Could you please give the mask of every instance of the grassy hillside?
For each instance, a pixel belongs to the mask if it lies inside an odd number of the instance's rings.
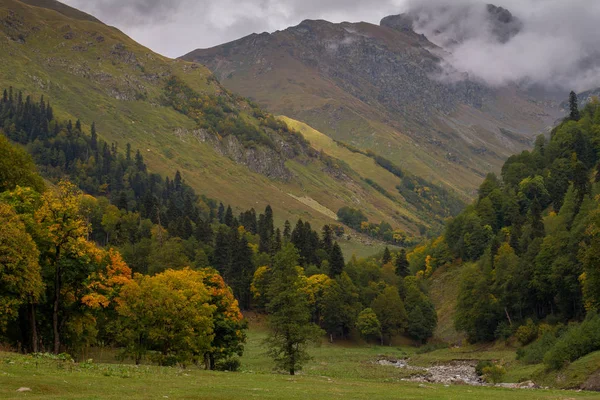
[[[6,56],[0,66],[0,88],[13,87],[37,98],[42,95],[49,99],[60,119],[81,119],[84,129],[95,121],[99,135],[123,149],[128,141],[135,148],[143,149],[145,159],[153,171],[171,175],[177,170],[181,171],[186,181],[200,193],[233,205],[239,210],[251,208],[262,209],[268,204],[272,205],[281,225],[284,220],[302,218],[310,221],[316,227],[333,222],[337,209],[347,205],[362,208],[374,222],[386,220],[396,227],[418,235],[417,225],[426,224],[400,196],[392,201],[362,180],[361,175],[342,162],[326,155],[282,157],[281,152],[266,153],[285,158],[285,167],[292,174],[289,179],[268,178],[222,152],[229,144],[216,133],[219,143],[201,139],[196,129],[204,116],[189,117],[181,110],[177,112],[165,98],[165,85],[173,75],[201,98],[226,99],[236,114],[250,125],[263,129],[252,104],[224,90],[206,68],[198,64],[165,58],[138,44],[116,29],[102,24],[92,17],[50,0],[31,0],[24,2],[13,0],[0,0],[0,49]],[[383,245],[358,238],[341,244],[346,251],[363,255],[378,251]],[[275,137],[277,143],[288,140],[280,135]]]

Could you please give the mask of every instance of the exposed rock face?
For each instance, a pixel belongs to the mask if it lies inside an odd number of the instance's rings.
[[[179,129],[174,132],[182,141],[191,136],[200,142],[209,144],[214,147],[218,153],[229,158],[238,163],[246,166],[252,171],[266,176],[272,179],[287,181],[293,178],[292,173],[285,167],[285,159],[282,155],[271,149],[262,146],[251,148],[244,147],[240,141],[235,137],[230,135],[224,138],[220,138],[202,129],[191,131]]]

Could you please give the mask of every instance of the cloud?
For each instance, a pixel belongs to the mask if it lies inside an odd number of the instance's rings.
[[[305,19],[325,19],[333,22],[350,21],[364,21],[378,23],[383,16],[399,12],[405,0],[241,0],[62,0],[67,4],[92,14],[104,22],[117,27],[139,42],[162,54],[173,57],[177,57],[195,49],[215,46],[253,33],[270,32],[296,25]]]
[[[501,86],[512,83],[541,86],[554,89],[573,89],[581,91],[600,86],[600,42],[598,38],[598,22],[600,18],[600,3],[592,0],[557,0],[531,1],[501,0],[497,2],[511,11],[514,16],[511,34],[501,40],[494,28],[499,25],[491,23],[485,2],[473,0],[456,0],[452,2],[436,0],[416,0],[409,4],[409,10],[415,21],[414,28],[436,44],[442,46],[450,54],[445,54],[445,78],[454,79],[465,76],[461,72],[467,72],[470,78],[482,81],[492,86]]]
[[[116,26],[141,43],[162,54],[177,57],[195,49],[215,46],[254,33],[271,32],[295,25],[305,19],[324,19],[332,22],[361,21],[376,23],[383,17],[408,11],[421,17],[415,29],[445,49],[445,79],[454,79],[466,76],[496,86],[512,83],[551,86],[561,89],[583,90],[600,86],[600,43],[598,29],[600,18],[600,1],[594,0],[63,0],[68,4],[90,13],[107,23]],[[517,22],[507,25],[491,24],[486,8],[489,2],[510,10]]]

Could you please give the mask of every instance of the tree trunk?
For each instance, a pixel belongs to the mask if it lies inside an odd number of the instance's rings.
[[[215,370],[215,358],[213,353],[209,353],[209,356],[210,370]]]
[[[291,376],[295,375],[295,371],[294,368],[290,368],[289,372]]]
[[[30,315],[31,331],[32,351],[33,353],[37,353],[39,351],[38,346],[38,337],[37,330],[36,315],[35,304],[31,303],[30,306]]]
[[[53,311],[53,325],[54,345],[53,350],[55,354],[59,354],[60,350],[60,342],[59,323],[58,310],[59,312],[60,290],[61,283],[60,274],[60,266],[58,265],[59,253],[58,249],[56,257],[57,263],[55,273],[55,285]]]
[[[506,316],[508,320],[510,326],[512,326],[512,322],[510,316],[506,307],[505,306],[504,310],[506,314]]]

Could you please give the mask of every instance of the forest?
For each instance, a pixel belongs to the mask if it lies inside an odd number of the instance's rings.
[[[538,136],[533,151],[525,151],[508,159],[502,168],[501,175],[489,174],[479,188],[478,198],[459,215],[448,222],[444,235],[416,248],[409,257],[413,272],[428,277],[441,268],[453,268],[466,262],[467,267],[462,277],[455,318],[456,329],[465,332],[470,342],[486,342],[515,336],[524,347],[519,356],[533,363],[543,361],[554,370],[600,348],[599,318],[597,314],[600,303],[600,242],[599,237],[600,183],[600,103],[595,99],[580,110],[576,94],[571,92],[569,116],[551,132],[550,137]]]
[[[317,232],[306,220],[275,227],[272,208],[267,205],[261,214],[252,209],[239,211],[194,192],[179,171],[171,178],[151,172],[140,151],[127,144],[124,150],[102,140],[92,121],[87,134],[81,121],[59,121],[49,101],[43,98],[37,101],[11,89],[4,90],[0,107],[0,238],[1,246],[0,333],[3,342],[21,351],[81,354],[87,347],[100,345],[118,348],[120,358],[169,365],[203,364],[209,369],[237,369],[246,338],[247,324],[241,311],[251,310],[267,314],[271,331],[268,348],[278,368],[293,375],[307,359],[306,347],[326,334],[329,340],[346,339],[353,336],[388,344],[395,335],[404,334],[417,342],[424,342],[433,334],[437,318],[423,279],[411,276],[406,251],[386,252],[375,257],[346,261],[336,240],[341,233],[339,227],[325,225]]]

